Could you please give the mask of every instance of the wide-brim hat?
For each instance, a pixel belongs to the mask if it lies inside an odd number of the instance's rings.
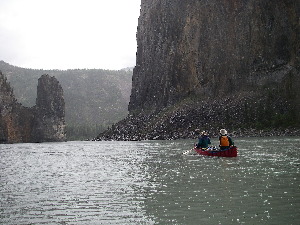
[[[221,135],[227,135],[227,131],[225,129],[221,129],[220,132]]]

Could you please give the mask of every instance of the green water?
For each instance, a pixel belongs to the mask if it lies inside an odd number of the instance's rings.
[[[127,142],[79,142],[0,145],[0,202],[0,224],[219,224],[299,224],[300,218],[300,137],[286,138],[274,137],[270,138],[239,138],[234,140],[239,149],[238,158],[222,158],[180,154],[192,147],[194,140]],[[215,145],[217,140],[212,140]]]

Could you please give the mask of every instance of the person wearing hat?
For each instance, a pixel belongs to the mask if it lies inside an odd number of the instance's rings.
[[[206,131],[202,131],[200,136],[198,138],[198,144],[196,146],[197,148],[201,148],[204,149],[208,148],[208,145],[211,144],[210,138],[208,137],[208,133]]]
[[[220,138],[219,136],[220,145],[219,145],[221,150],[228,149],[229,147],[234,145],[234,143],[231,137],[227,136],[227,131],[225,129],[221,129],[220,132]]]

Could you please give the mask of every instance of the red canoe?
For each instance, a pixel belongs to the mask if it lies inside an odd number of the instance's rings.
[[[236,146],[233,146],[228,149],[222,150],[208,150],[210,149],[204,150],[200,148],[196,148],[196,146],[194,149],[198,154],[203,155],[211,156],[226,157],[237,157],[237,153],[238,151]]]

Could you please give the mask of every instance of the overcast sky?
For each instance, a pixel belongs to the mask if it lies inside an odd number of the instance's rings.
[[[81,68],[118,69],[135,66],[136,46],[136,34],[141,0],[0,0],[0,59],[10,64],[21,67],[37,69],[68,69]]]

